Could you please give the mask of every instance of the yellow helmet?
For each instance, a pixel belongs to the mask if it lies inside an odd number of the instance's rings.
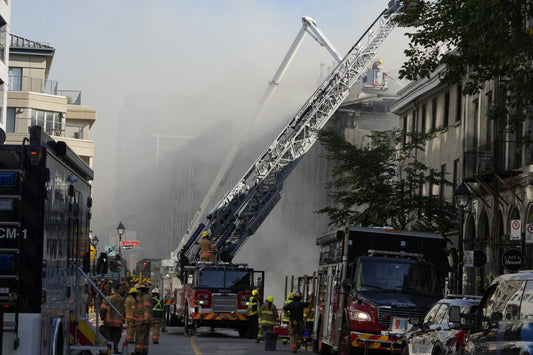
[[[294,298],[294,294],[292,292],[288,294],[288,299],[293,299]]]
[[[271,303],[273,302],[273,296],[269,295],[266,300]]]
[[[259,293],[260,292],[256,289],[255,288],[252,292],[253,297],[254,296],[257,296]]]
[[[129,291],[130,295],[132,293],[137,293],[137,288],[135,287],[131,287]]]
[[[207,237],[209,234],[209,232],[207,231],[203,231],[202,236],[203,237]]]

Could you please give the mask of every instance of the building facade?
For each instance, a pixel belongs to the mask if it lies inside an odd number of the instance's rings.
[[[8,69],[9,75],[6,105],[4,127],[6,134],[5,144],[20,144],[24,137],[28,137],[28,126],[40,125],[45,132],[58,141],[63,141],[91,167],[93,166],[94,150],[94,143],[89,137],[89,131],[96,119],[96,111],[92,108],[81,105],[81,92],[73,90],[59,90],[57,82],[48,79],[55,51],[53,47],[12,34],[10,34],[9,57]]]
[[[491,104],[504,88],[499,80],[487,82],[477,96],[463,95],[463,83],[448,85],[441,83],[436,72],[431,78],[425,78],[410,84],[399,92],[400,98],[392,108],[400,117],[400,126],[404,132],[419,132],[432,133],[431,138],[426,141],[424,148],[415,152],[412,157],[441,172],[441,183],[420,187],[420,193],[438,195],[454,203],[456,189],[464,182],[473,199],[463,210],[458,210],[457,231],[449,236],[451,254],[464,255],[463,259],[455,258],[454,275],[462,275],[462,280],[456,280],[465,294],[481,294],[493,278],[501,274],[511,272],[517,268],[524,269],[533,267],[533,250],[531,246],[533,234],[533,149],[520,145],[520,136],[533,127],[530,121],[511,133],[505,126],[504,121],[490,120],[488,114]],[[406,133],[405,141],[410,139]]]
[[[11,12],[10,7],[10,1],[4,0],[0,2],[0,128],[5,130],[6,124],[7,91],[9,80],[9,55],[10,33],[10,16]]]

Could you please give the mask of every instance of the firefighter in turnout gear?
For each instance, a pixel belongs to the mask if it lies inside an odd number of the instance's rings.
[[[309,302],[301,302],[301,294],[299,290],[294,293],[294,298],[292,302],[284,305],[283,310],[290,312],[289,330],[290,338],[290,345],[292,353],[296,353],[298,348],[303,344],[303,334],[305,326],[303,315],[305,308],[309,307]]]
[[[135,355],[148,354],[150,329],[152,321],[152,303],[151,296],[149,293],[149,288],[147,284],[142,282],[136,287],[139,291],[138,300],[134,313],[135,323]]]
[[[261,305],[259,313],[260,321],[259,320],[260,328],[257,337],[257,342],[263,339],[264,332],[269,331],[273,331],[273,327],[277,324],[278,320],[278,314],[276,306],[273,303],[273,296],[270,295],[266,298],[266,302]]]
[[[128,344],[134,344],[135,324],[134,311],[136,308],[137,302],[137,295],[138,291],[135,287],[131,287],[129,291],[129,295],[127,297],[125,301],[125,315],[127,327],[126,333],[125,340]]]
[[[119,344],[122,332],[122,328],[124,311],[124,301],[125,289],[123,284],[118,283],[113,286],[113,294],[108,297],[109,303],[103,301],[100,307],[101,313],[101,318],[103,318],[104,324],[102,333],[107,340],[113,342],[114,353],[119,353]],[[108,303],[112,304],[117,309],[120,314],[117,314]]]
[[[201,261],[205,261],[214,262],[216,261],[215,254],[216,253],[218,253],[218,250],[208,238],[210,232],[206,231],[205,230],[202,234],[202,238],[199,244],[200,244],[201,256]]]
[[[304,313],[305,329],[311,331],[313,330],[314,319],[315,313],[315,298],[313,293],[312,292],[307,301],[310,305],[308,307],[304,309]],[[308,349],[312,344],[308,343],[308,345],[307,343]]]
[[[159,294],[159,289],[155,287],[152,291],[152,301],[153,323],[153,327],[152,340],[153,344],[159,344],[159,338],[161,325],[163,321],[164,313],[161,297],[160,299]]]
[[[282,323],[288,325],[290,320],[289,315],[289,311],[282,311]],[[293,300],[294,295],[291,291],[288,295],[288,299],[284,301],[284,306],[292,302]],[[282,338],[282,342],[283,344],[287,344],[288,340],[286,337]]]
[[[256,297],[259,295],[259,291],[255,288],[252,292],[252,296],[249,298],[247,314],[249,322],[248,337],[250,339],[257,339],[258,335],[258,321],[260,304],[259,303],[259,299]]]

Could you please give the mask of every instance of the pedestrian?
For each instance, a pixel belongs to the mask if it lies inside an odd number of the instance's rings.
[[[276,306],[273,303],[273,296],[269,295],[266,299],[266,302],[261,305],[259,313],[260,320],[259,322],[260,326],[259,331],[257,337],[257,342],[263,339],[264,332],[269,331],[273,331],[273,327],[277,324],[278,320],[278,314]]]
[[[218,253],[218,250],[209,239],[208,236],[209,236],[209,232],[207,231],[203,231],[202,236],[202,238],[199,244],[200,244],[201,255],[201,261],[216,262],[215,253]]]
[[[152,303],[153,323],[153,327],[152,340],[153,344],[158,344],[159,340],[161,325],[163,321],[164,313],[161,299],[159,296],[159,289],[155,287],[152,291]]]
[[[148,284],[142,282],[137,285],[138,295],[138,301],[134,310],[135,326],[135,355],[147,354],[149,346],[149,337],[152,320],[152,304]]]
[[[122,332],[122,327],[124,320],[124,302],[125,288],[123,283],[116,283],[112,288],[114,293],[108,297],[107,301],[103,301],[100,307],[104,323],[104,337],[109,341],[113,342],[114,353],[119,353],[119,345]]]
[[[135,321],[134,312],[137,306],[138,301],[137,296],[138,291],[135,287],[131,287],[129,291],[129,295],[127,297],[125,301],[125,316],[127,327],[125,339],[128,344],[134,344],[135,326]]]
[[[296,353],[298,349],[303,343],[303,334],[305,327],[304,319],[303,317],[304,309],[309,306],[309,302],[301,302],[301,291],[295,291],[293,301],[283,306],[283,311],[289,311],[290,316],[289,325],[290,342],[291,352]]]
[[[258,321],[260,304],[259,303],[259,299],[256,297],[259,295],[259,291],[255,288],[252,292],[252,296],[249,298],[247,314],[249,322],[248,335],[248,339],[257,339],[258,333],[258,325],[259,327]]]

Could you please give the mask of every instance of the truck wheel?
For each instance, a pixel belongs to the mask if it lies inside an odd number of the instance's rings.
[[[355,349],[352,349],[350,338],[350,332],[348,327],[346,323],[344,323],[342,327],[340,338],[339,351],[338,350],[339,355],[351,355],[356,353]]]
[[[187,337],[191,335],[190,333],[191,329],[190,318],[189,319],[188,309],[185,310],[184,323],[184,335]]]

